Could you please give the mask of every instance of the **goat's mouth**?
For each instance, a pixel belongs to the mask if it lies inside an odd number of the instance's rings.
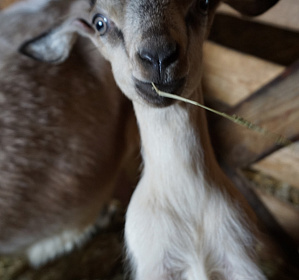
[[[170,105],[176,102],[172,99],[166,98],[159,95],[158,94],[153,88],[152,83],[145,82],[139,81],[141,80],[134,79],[137,92],[146,102],[152,105],[159,107],[165,107]],[[176,80],[170,83],[160,84],[155,84],[157,88],[161,91],[177,95],[181,95],[182,92],[185,84],[185,78],[181,78],[183,79]]]

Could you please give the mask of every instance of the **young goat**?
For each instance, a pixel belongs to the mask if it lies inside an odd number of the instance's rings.
[[[34,61],[18,53],[19,46],[26,40],[35,36],[61,19],[83,9],[81,4],[88,4],[70,0],[54,1],[31,0],[21,2],[6,10],[0,12],[0,172],[0,254],[5,254],[25,251],[29,256],[31,262],[36,266],[57,255],[70,250],[77,244],[82,243],[91,233],[97,220],[104,210],[112,195],[121,166],[125,141],[125,127],[128,115],[126,111],[131,105],[121,94],[114,81],[109,65],[97,51],[89,40],[82,38],[75,43],[76,36],[72,36],[67,43],[74,44],[73,56],[62,65],[52,66]]]
[[[22,51],[31,56],[49,61],[62,61],[62,50],[70,50],[69,38],[77,32],[89,37],[99,49],[105,58],[110,61],[116,82],[124,93],[132,100],[140,129],[144,164],[144,172],[130,203],[127,214],[125,234],[128,257],[131,263],[134,279],[141,280],[196,280],[200,279],[253,280],[265,279],[255,263],[253,254],[254,232],[248,227],[254,220],[248,206],[217,165],[210,143],[207,128],[205,113],[197,108],[161,97],[152,89],[152,81],[161,90],[202,102],[201,80],[202,68],[202,44],[208,33],[219,0],[93,0],[91,4],[90,12],[80,19],[69,19],[50,33],[24,45]],[[260,14],[274,4],[278,0],[227,0],[226,2],[240,11],[249,15]],[[50,40],[56,40],[57,44],[49,44]],[[60,48],[54,48],[59,44]]]

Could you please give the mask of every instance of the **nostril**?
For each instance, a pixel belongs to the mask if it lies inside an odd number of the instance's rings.
[[[138,53],[138,55],[142,63],[146,64],[151,67],[160,72],[160,74],[168,67],[179,59],[179,45],[175,42],[162,42],[164,43],[157,46],[157,44],[153,44],[152,43],[151,48],[145,48],[141,49]]]
[[[150,64],[154,66],[157,65],[159,65],[159,58],[158,53],[155,52],[150,50],[144,49],[142,49],[138,54],[139,56],[142,61]]]
[[[165,53],[160,55],[160,62],[164,67],[168,67],[169,66],[173,63],[177,61],[179,57],[179,45],[177,43],[169,45]]]

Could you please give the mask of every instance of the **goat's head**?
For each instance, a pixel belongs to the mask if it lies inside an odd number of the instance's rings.
[[[40,59],[58,62],[62,61],[67,57],[75,36],[76,32],[89,37],[99,49],[100,51],[111,63],[115,79],[122,90],[129,98],[138,102],[145,102],[154,106],[168,106],[172,101],[159,96],[153,91],[151,83],[155,83],[160,90],[187,97],[199,86],[201,78],[201,61],[203,41],[207,36],[215,10],[221,0],[89,0],[90,6],[86,11],[84,18],[68,20],[60,27],[54,29],[46,35],[25,44],[22,48],[23,52]],[[258,14],[275,4],[278,0],[226,0],[226,2],[240,11],[251,15]]]
[[[115,78],[122,89],[131,99],[140,100],[158,106],[168,105],[171,101],[159,96],[153,91],[151,82],[153,82],[162,90],[176,94],[192,92],[198,85],[201,68],[197,66],[201,60],[202,42],[206,36],[217,1],[201,0],[197,1],[185,0],[150,0],[133,1],[97,1],[92,10],[92,24],[96,31],[92,38],[102,51],[106,58],[111,61]]]

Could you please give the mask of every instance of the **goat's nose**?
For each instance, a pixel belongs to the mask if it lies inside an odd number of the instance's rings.
[[[164,43],[159,45],[161,46],[156,46],[158,45],[154,44],[150,47],[144,48],[139,51],[138,55],[144,65],[144,66],[154,68],[154,70],[159,72],[160,75],[163,75],[164,71],[172,64],[178,60],[179,56],[179,45],[175,42],[168,42]]]

